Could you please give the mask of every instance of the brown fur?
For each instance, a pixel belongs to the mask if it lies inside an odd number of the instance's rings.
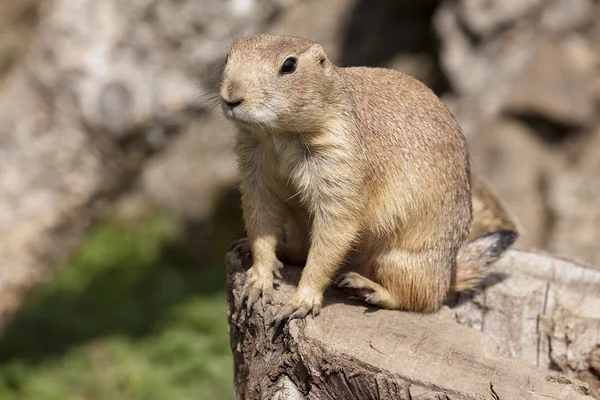
[[[501,229],[513,231],[521,231],[520,225],[509,215],[500,199],[479,179],[472,179],[472,193],[473,219],[470,230],[469,237],[471,240],[484,234]]]
[[[330,63],[321,47],[305,39],[285,36],[260,35],[236,41],[231,47],[223,73],[221,89],[225,113],[237,127],[235,147],[241,175],[242,206],[253,260],[246,287],[249,308],[261,295],[267,298],[272,289],[274,268],[279,265],[277,254],[287,261],[306,263],[295,298],[278,317],[302,317],[312,310],[315,315],[321,306],[323,292],[345,261],[349,273],[338,276],[337,284],[369,302],[383,307],[425,312],[435,311],[443,303],[451,287],[464,289],[473,285],[472,274],[467,274],[468,285],[463,284],[457,260],[461,246],[466,246],[472,212],[469,161],[465,140],[455,120],[434,93],[423,84],[409,76],[392,70],[369,68],[339,68]],[[280,74],[281,64],[290,56],[297,58],[297,69],[291,74]],[[477,270],[483,259],[468,268]],[[225,103],[239,103],[229,108]]]

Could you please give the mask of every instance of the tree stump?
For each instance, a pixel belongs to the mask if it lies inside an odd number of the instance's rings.
[[[326,291],[323,310],[318,317],[292,321],[276,336],[268,324],[277,309],[291,299],[301,272],[300,267],[285,267],[271,304],[257,303],[249,317],[241,305],[241,291],[245,281],[245,272],[251,265],[251,256],[246,246],[235,246],[226,256],[229,330],[235,365],[236,399],[495,399],[591,399],[595,382],[591,377],[588,384],[575,380],[584,372],[597,379],[600,318],[600,271],[542,254],[512,250],[495,265],[481,292],[458,298],[457,304],[446,306],[439,312],[427,315],[375,308],[353,300],[335,289]],[[543,367],[564,370],[560,374]],[[582,306],[576,299],[585,300],[588,306]]]

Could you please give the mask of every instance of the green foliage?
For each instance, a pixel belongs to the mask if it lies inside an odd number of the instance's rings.
[[[0,399],[215,399],[231,399],[233,395],[233,369],[227,329],[224,288],[225,272],[222,263],[212,261],[212,265],[187,253],[173,244],[175,233],[174,225],[167,218],[156,217],[139,226],[130,226],[114,221],[105,222],[94,231],[87,242],[58,273],[51,281],[35,290],[0,341]]]

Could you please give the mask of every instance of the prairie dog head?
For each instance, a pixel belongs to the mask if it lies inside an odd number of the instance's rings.
[[[220,91],[224,115],[238,125],[253,130],[268,132],[278,131],[301,132],[317,129],[325,119],[323,107],[331,101],[335,69],[325,54],[321,46],[303,38],[271,35],[259,35],[235,41],[231,46],[223,72]]]

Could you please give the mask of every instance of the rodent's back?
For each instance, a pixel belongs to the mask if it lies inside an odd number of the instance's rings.
[[[402,196],[404,208],[414,206],[414,210],[407,210],[406,218],[413,221],[425,217],[424,213],[438,214],[457,230],[456,235],[461,236],[466,234],[471,216],[469,166],[468,152],[465,140],[454,118],[438,97],[421,82],[405,74],[387,69],[359,67],[355,68],[337,68],[340,76],[353,103],[359,128],[357,132],[369,156],[367,160],[371,174],[369,180],[381,195],[381,202],[373,206],[374,213],[373,217],[384,221],[386,217],[380,217],[383,203],[394,201],[393,196]],[[433,218],[431,222],[440,223],[439,218]],[[441,235],[443,230],[438,229]]]
[[[419,160],[419,165],[413,164],[417,169],[413,172],[419,173],[418,169],[422,164],[448,172],[447,168],[453,168],[450,172],[456,174],[455,178],[466,176],[465,171],[468,166],[468,155],[465,141],[455,120],[445,106],[429,88],[416,79],[397,71],[380,68],[355,67],[337,69],[347,88],[347,93],[353,100],[365,145],[376,149],[378,155],[387,156],[407,162]],[[444,154],[444,158],[431,157]]]

